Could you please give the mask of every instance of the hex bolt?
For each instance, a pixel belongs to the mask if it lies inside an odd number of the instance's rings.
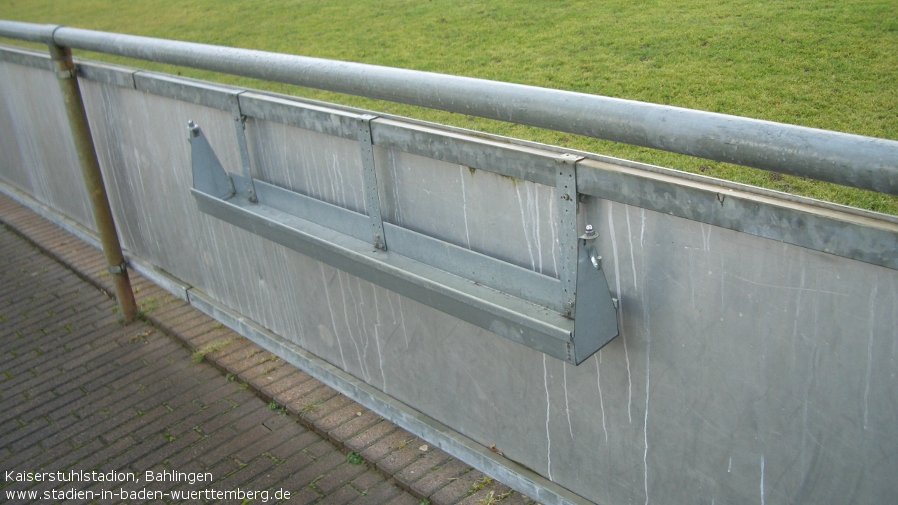
[[[591,234],[594,232],[594,228],[591,224],[587,224],[585,227],[585,230],[586,234]]]
[[[193,137],[198,137],[199,133],[199,128],[192,120],[188,120],[188,127],[190,132]]]
[[[570,200],[570,196],[568,194],[564,194],[561,198],[566,201]]]

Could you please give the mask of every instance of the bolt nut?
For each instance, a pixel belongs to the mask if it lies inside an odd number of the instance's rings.
[[[565,195],[562,195],[561,199],[566,201],[570,200],[570,196],[567,194],[563,194]]]
[[[199,127],[191,120],[189,121],[188,122],[188,126],[190,133],[193,137],[198,137],[199,133]]]

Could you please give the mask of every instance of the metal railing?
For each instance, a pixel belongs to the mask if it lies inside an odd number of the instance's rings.
[[[47,25],[0,21],[0,36],[254,78],[343,93],[516,123],[673,152],[885,193],[898,195],[898,141],[888,140],[663,105],[488,80],[275,53]]]

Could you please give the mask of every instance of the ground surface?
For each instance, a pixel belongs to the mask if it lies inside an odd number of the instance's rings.
[[[415,505],[423,502],[438,505],[527,505],[532,502],[392,424],[222,326],[139,276],[131,276],[146,320],[122,326],[114,302],[104,290],[111,289],[102,254],[0,194],[0,476],[0,502],[23,503],[36,501],[28,492],[54,499],[53,492],[92,491],[100,503],[149,501],[133,494],[143,490],[163,493],[162,502],[186,501],[172,494],[193,491],[269,492],[269,503],[279,489],[291,492],[291,504],[368,504]],[[131,471],[141,482],[16,482],[15,472],[62,472]],[[212,482],[146,482],[145,471],[211,474]],[[261,493],[252,503],[263,503]]]
[[[253,0],[242,2],[197,1],[179,2],[96,0],[0,0],[0,18],[71,26],[463,75],[666,104],[898,140],[898,3],[893,0],[783,0],[778,2],[690,0],[673,3],[583,0],[522,2],[503,0],[486,2],[338,0],[330,2]],[[316,91],[112,58],[119,62],[343,103],[666,166],[885,212],[898,213],[898,198],[641,148],[468,117]]]

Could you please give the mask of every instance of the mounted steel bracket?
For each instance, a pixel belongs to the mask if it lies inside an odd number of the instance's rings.
[[[235,189],[232,179],[223,168],[207,139],[198,126],[191,119],[188,123],[189,136],[188,140],[191,146],[191,157],[194,188],[207,194],[223,200],[227,200],[235,195]]]
[[[593,243],[594,237],[577,238],[576,223],[577,193],[570,181],[578,159],[565,160],[559,179],[559,188],[568,183],[563,222],[567,230],[559,239],[568,244],[568,283],[563,287],[562,281],[453,244],[381,221],[374,163],[370,145],[372,117],[359,116],[359,136],[364,168],[368,171],[368,214],[362,214],[248,177],[226,172],[199,127],[189,122],[194,186],[192,192],[199,210],[305,255],[536,350],[571,363],[579,364],[617,335],[616,311]],[[248,190],[254,186],[257,202],[250,201]],[[581,308],[574,315],[574,299]],[[382,232],[380,245],[377,239],[378,232]]]

